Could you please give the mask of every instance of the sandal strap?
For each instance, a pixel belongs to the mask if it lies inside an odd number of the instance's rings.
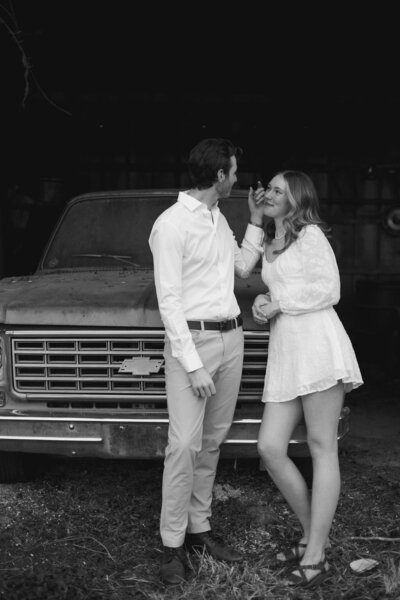
[[[307,546],[307,544],[299,542],[297,545],[292,548],[290,552],[292,553],[297,560],[299,560],[303,557],[300,556],[300,548],[306,548]]]
[[[317,564],[303,565],[299,564],[289,576],[288,579],[291,584],[306,588],[310,588],[316,586],[314,585],[319,584],[327,577],[330,568],[328,562],[324,559]],[[308,570],[320,571],[321,572],[313,577],[308,578],[305,573]]]
[[[281,562],[288,562],[294,560],[299,560],[303,557],[300,554],[300,549],[302,548],[306,548],[307,544],[302,542],[298,542],[297,544],[286,551],[284,551],[280,553],[285,558],[283,559],[277,559]]]
[[[303,583],[307,584],[309,580],[308,580],[302,567],[300,566],[299,566],[290,574],[289,579],[294,583]],[[299,574],[298,574],[294,571],[298,571]]]
[[[296,568],[296,570],[304,571],[305,570],[315,570],[326,571],[328,567],[327,568],[327,563],[326,559],[324,559],[319,562],[315,564],[305,565],[299,564]]]

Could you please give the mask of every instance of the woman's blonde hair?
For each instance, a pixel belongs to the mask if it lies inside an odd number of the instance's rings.
[[[307,174],[301,171],[289,170],[285,170],[275,174],[284,178],[285,184],[285,192],[291,207],[288,213],[283,220],[283,225],[286,231],[284,247],[280,250],[275,250],[273,254],[279,254],[286,250],[298,237],[304,226],[311,224],[315,224],[319,226],[324,233],[328,237],[330,230],[327,224],[323,221],[319,215],[319,199],[313,182]],[[275,224],[272,219],[266,226],[266,243],[271,243],[275,235]]]

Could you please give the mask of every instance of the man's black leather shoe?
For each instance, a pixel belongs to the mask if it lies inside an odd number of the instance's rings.
[[[185,552],[183,546],[177,547],[178,548],[164,546],[163,551],[160,574],[161,579],[165,584],[174,585],[182,583],[186,578],[185,568],[186,560]]]
[[[239,552],[217,540],[210,530],[205,532],[197,533],[186,533],[185,544],[188,551],[206,552],[215,559],[230,562],[239,562],[243,560],[243,556]]]

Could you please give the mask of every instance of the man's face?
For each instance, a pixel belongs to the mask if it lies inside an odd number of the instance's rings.
[[[218,181],[216,185],[216,190],[220,198],[225,198],[229,196],[234,185],[237,181],[237,174],[236,176],[237,168],[237,161],[235,155],[230,157],[231,166],[228,175],[223,174],[223,179]]]

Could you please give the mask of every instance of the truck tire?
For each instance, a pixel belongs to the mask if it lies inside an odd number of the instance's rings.
[[[18,452],[10,452],[0,451],[0,483],[15,483],[28,480],[28,468],[26,455]]]

